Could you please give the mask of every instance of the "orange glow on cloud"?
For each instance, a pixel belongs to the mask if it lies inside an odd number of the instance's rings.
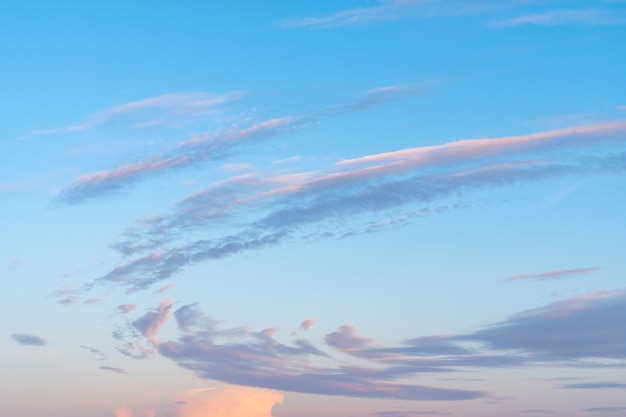
[[[120,407],[115,410],[115,417],[154,417],[154,412],[151,410],[145,410],[141,412],[135,412],[130,409],[126,407]]]
[[[266,389],[238,386],[227,386],[213,389],[199,389],[186,392],[184,398],[185,403],[181,407],[177,417],[272,417],[272,406],[283,403],[284,395],[277,391]]]

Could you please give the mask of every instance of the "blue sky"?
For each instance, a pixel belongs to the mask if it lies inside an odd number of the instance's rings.
[[[64,417],[363,417],[618,416],[626,412],[624,370],[626,355],[625,219],[626,187],[626,1],[363,0],[338,2],[108,2],[100,4],[30,1],[0,5],[1,92],[0,203],[3,221],[0,272],[6,316],[0,325],[2,352],[0,410],[4,415]]]

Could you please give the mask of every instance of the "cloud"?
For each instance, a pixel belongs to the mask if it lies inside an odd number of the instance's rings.
[[[626,121],[618,121],[501,138],[462,140],[342,160],[325,169],[280,175],[253,174],[241,175],[216,183],[179,201],[172,213],[141,220],[125,232],[125,239],[113,245],[124,259],[106,274],[95,280],[100,283],[113,283],[134,290],[143,289],[170,277],[199,262],[214,261],[246,252],[272,247],[287,241],[313,239],[317,236],[339,238],[360,231],[372,230],[371,226],[383,227],[390,214],[405,219],[412,217],[411,213],[436,212],[431,206],[434,202],[458,198],[486,189],[509,187],[520,184],[550,179],[597,174],[621,174],[626,168],[626,153],[596,154],[605,148],[623,147],[626,140]],[[552,153],[570,149],[570,156],[554,159]],[[204,238],[196,240],[180,238],[202,232]],[[574,152],[583,150],[589,154],[580,156]]]
[[[116,373],[120,374],[127,375],[127,371],[123,369],[114,367],[106,366],[100,366],[99,369],[105,370]]]
[[[419,411],[405,410],[396,410],[392,411],[382,411],[371,414],[376,417],[405,417],[442,416],[447,416],[452,414],[448,412],[434,411],[423,410]]]
[[[603,143],[620,142],[624,141],[624,133],[626,133],[626,121],[622,120],[611,122],[579,126],[525,135],[495,138],[462,140],[436,145],[406,149],[398,151],[382,153],[363,157],[340,161],[337,165],[346,166],[362,165],[375,167],[379,164],[386,164],[382,167],[401,169],[416,166],[424,167],[445,164],[467,162],[482,158],[487,158],[509,156],[545,151],[559,146],[574,147],[590,146],[590,140],[595,145]]]
[[[104,353],[99,350],[92,347],[86,346],[80,346],[81,348],[86,350],[96,355],[101,357],[101,358],[106,356]]]
[[[400,354],[415,356],[425,356],[464,355],[470,355],[476,352],[469,349],[458,345],[455,340],[454,336],[427,336],[425,337],[419,337],[407,340],[404,343],[405,347],[394,348],[394,349],[390,351]]]
[[[547,280],[560,279],[573,277],[587,275],[597,271],[600,268],[596,267],[586,267],[588,268],[583,268],[564,270],[558,270],[539,273],[529,274],[519,274],[508,277],[503,280],[505,281],[533,280],[538,280],[542,281]]]
[[[510,1],[504,2],[484,0],[385,0],[371,6],[358,7],[340,10],[323,16],[307,17],[293,17],[282,20],[278,25],[288,28],[320,28],[324,29],[351,26],[360,26],[373,23],[408,18],[428,18],[448,16],[487,14],[502,10],[513,9],[521,9],[523,15],[495,22],[490,26],[497,27],[508,27],[531,24],[549,26],[579,24],[590,25],[611,25],[625,23],[623,10],[616,8],[603,8],[598,5],[593,8],[580,9],[538,10],[532,2],[526,1]]]
[[[276,330],[270,329],[254,332],[247,329],[221,329],[212,321],[207,321],[196,305],[187,305],[175,312],[176,317],[195,317],[202,321],[192,321],[193,327],[188,320],[182,320],[181,337],[176,341],[163,341],[159,346],[159,352],[200,377],[232,384],[265,388],[283,391],[356,397],[427,400],[459,400],[485,397],[486,393],[477,391],[442,388],[389,382],[416,373],[434,371],[416,366],[411,369],[393,366],[386,368],[341,365],[327,353],[316,347],[308,340],[297,338],[289,344],[281,343],[274,337]],[[313,364],[321,359],[334,365],[324,366]]]
[[[177,412],[177,417],[203,417],[207,416],[216,417],[272,417],[272,407],[278,404],[282,404],[284,397],[282,393],[272,390],[239,386],[226,386],[218,388],[190,390],[183,395],[184,400]]]
[[[240,94],[236,93],[229,93],[221,95],[203,92],[189,92],[167,94],[148,98],[115,106],[90,116],[87,120],[79,124],[61,128],[54,128],[33,132],[29,136],[37,135],[79,132],[107,126],[121,125],[136,128],[155,126],[181,126],[197,119],[215,115],[220,112],[224,105],[239,98]]]
[[[219,153],[243,140],[258,139],[280,134],[285,130],[293,128],[298,124],[299,120],[293,116],[267,120],[242,129],[231,129],[216,135],[193,139],[183,143],[168,153],[151,158],[137,161],[123,165],[111,170],[106,170],[80,176],[74,179],[54,200],[54,204],[65,204],[72,205],[80,203],[86,200],[109,195],[119,195],[136,183],[150,176],[160,175],[219,157]]]
[[[395,3],[388,2],[388,3],[372,7],[362,7],[342,10],[326,16],[318,17],[294,17],[286,19],[280,22],[280,26],[287,27],[320,27],[325,28],[361,24],[381,20],[389,19],[395,17],[400,7]]]
[[[507,319],[468,333],[443,336],[418,336],[395,346],[384,345],[373,339],[359,334],[355,325],[344,325],[324,337],[325,349],[306,339],[298,338],[294,332],[290,344],[277,340],[277,329],[271,328],[256,332],[246,328],[222,329],[217,322],[200,311],[197,304],[183,306],[174,313],[180,333],[179,339],[161,342],[158,349],[161,354],[202,378],[240,385],[303,393],[375,398],[452,401],[485,398],[488,393],[428,386],[410,382],[418,375],[464,372],[469,370],[542,366],[546,365],[569,368],[602,368],[626,365],[626,335],[623,331],[623,318],[626,313],[626,290],[615,291],[591,293],[562,300],[516,314]],[[559,388],[582,389],[624,389],[626,384],[619,382],[584,382],[564,384]]]
[[[32,180],[16,181],[8,181],[0,182],[0,198],[4,198],[13,197],[24,194],[32,192],[38,189],[42,188],[43,179],[30,179]]]
[[[47,341],[44,339],[38,336],[27,334],[11,334],[11,338],[15,341],[21,345],[30,346],[43,346],[47,345]]]
[[[144,359],[152,355],[156,352],[154,348],[158,347],[160,341],[156,338],[164,325],[165,325],[171,314],[173,306],[171,302],[167,300],[161,300],[159,306],[136,319],[131,321],[126,321],[125,325],[118,326],[112,333],[113,338],[121,342],[121,345],[116,349],[121,353],[133,359],[139,360]]]
[[[521,16],[501,21],[492,25],[496,27],[510,27],[524,25],[554,26],[561,25],[588,25],[593,26],[622,24],[626,22],[624,16],[620,16],[613,10],[590,9],[570,10],[556,10],[540,13]]]
[[[588,389],[597,390],[602,389],[600,390],[609,389],[626,389],[626,383],[608,382],[603,382],[599,383],[583,383],[565,384],[560,386],[560,388],[571,389]]]
[[[139,410],[132,410],[124,406],[118,408],[114,410],[115,417],[155,417],[154,411],[149,409]]]
[[[163,300],[157,309],[149,312],[132,322],[133,327],[139,331],[154,347],[158,346],[159,342],[156,337],[161,329],[168,319],[172,310],[172,303],[167,300]]]
[[[24,258],[17,258],[19,259],[14,259],[4,270],[0,270],[0,279],[3,279],[11,274],[15,272],[25,264],[26,264],[27,260]],[[1,194],[1,189],[0,192]]]
[[[493,11],[505,7],[509,8],[516,5],[519,1],[509,1],[505,6],[501,2],[486,0],[478,1],[454,0],[385,0],[379,2],[375,5],[340,10],[324,16],[310,17],[291,17],[278,22],[281,27],[292,28],[305,27],[312,28],[331,28],[349,26],[356,26],[411,17],[416,18],[422,18],[471,14]]]
[[[373,339],[359,335],[355,325],[346,324],[341,326],[338,331],[333,332],[327,335],[324,340],[326,344],[344,353],[351,354],[355,356],[368,356],[359,354],[361,353],[374,350],[378,347]]]
[[[307,331],[311,328],[312,328],[315,323],[315,320],[313,319],[307,319],[302,322],[299,327],[301,329]]]
[[[118,305],[118,310],[119,310],[123,313],[128,313],[136,309],[138,305],[134,304],[120,304],[122,305]]]
[[[581,410],[585,412],[598,413],[615,413],[622,412],[626,411],[626,407],[596,407],[592,408],[588,408]]]
[[[492,348],[497,350],[525,352],[534,355],[535,359],[562,361],[598,358],[620,360],[626,359],[626,334],[623,330],[623,318],[626,313],[626,290],[607,293],[592,293],[555,302],[548,305],[520,313],[506,320],[465,336],[459,336],[456,340],[467,340],[482,341]]]
[[[134,413],[129,409],[126,407],[120,407],[115,410],[115,417],[134,417]]]
[[[355,99],[305,114],[299,115],[288,115],[250,123],[244,126],[234,126],[228,129],[212,133],[197,134],[190,139],[180,142],[177,146],[162,154],[124,164],[115,168],[82,175],[77,177],[57,195],[53,202],[56,205],[75,205],[91,199],[107,196],[120,195],[144,179],[219,159],[242,144],[285,134],[328,117],[334,117],[347,112],[364,111],[388,102],[400,100],[424,91],[429,85],[417,85],[390,86],[374,89]]]

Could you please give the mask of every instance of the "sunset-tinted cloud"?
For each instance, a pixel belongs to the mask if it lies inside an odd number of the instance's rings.
[[[157,346],[159,343],[156,338],[161,328],[169,318],[172,308],[172,303],[166,300],[163,300],[155,311],[151,311],[132,322],[133,327],[139,331],[153,346]]]
[[[301,128],[325,118],[337,116],[349,112],[365,111],[387,102],[397,101],[424,91],[429,86],[423,85],[390,86],[373,89],[355,99],[329,106],[317,111],[295,115],[286,115],[259,121],[246,122],[242,125],[237,125],[215,132],[197,134],[190,138],[179,142],[176,146],[159,155],[124,164],[115,168],[82,175],[75,178],[55,199],[55,204],[64,205],[74,205],[90,199],[104,196],[119,195],[137,183],[149,177],[165,174],[169,172],[223,158],[225,154],[233,152],[236,147],[262,139],[284,135],[296,129]],[[145,104],[130,103],[119,107],[126,109],[142,108]],[[115,114],[124,111],[116,109]],[[88,127],[97,127],[97,123]],[[144,102],[153,103],[149,99]]]
[[[255,332],[243,328],[223,330],[194,305],[183,306],[175,312],[182,335],[179,340],[162,342],[159,347],[160,353],[203,378],[234,384],[306,393],[378,398],[437,400],[458,400],[484,397],[487,393],[396,383],[392,381],[421,373],[455,372],[464,368],[522,367],[551,365],[565,367],[603,367],[610,363],[623,363],[626,359],[626,334],[622,330],[626,304],[626,292],[594,293],[562,300],[524,312],[471,333],[446,336],[423,336],[407,340],[403,346],[384,346],[373,339],[360,335],[354,325],[345,325],[327,335],[323,341],[334,351],[323,351],[306,339],[295,339],[290,345],[277,341],[274,328]],[[571,383],[560,387],[597,389],[624,388],[624,383]],[[365,366],[355,363],[340,363],[335,355],[340,352],[379,366]],[[326,358],[324,367],[315,364],[314,358]]]
[[[625,0],[368,0],[296,2],[269,0],[261,2],[91,2],[70,7],[64,2],[3,2],[0,15],[2,70],[0,142],[0,283],[6,305],[3,324],[0,416],[31,417],[565,417],[620,416],[625,413],[626,315],[624,208],[626,204]]]
[[[360,397],[429,400],[458,400],[484,397],[486,393],[476,391],[452,389],[388,382],[412,373],[428,371],[417,368],[410,370],[395,368],[381,369],[353,366],[341,366],[321,367],[309,361],[314,358],[329,358],[328,354],[317,348],[306,339],[296,339],[289,345],[281,343],[273,337],[273,331],[252,332],[245,329],[222,330],[211,323],[208,328],[197,327],[190,332],[188,326],[181,328],[183,334],[178,341],[164,341],[159,346],[160,353],[203,378],[221,381],[226,383],[295,392]],[[196,317],[204,317],[195,306],[185,306],[182,315],[189,315],[190,311],[196,311]]]
[[[481,341],[496,349],[516,351],[533,355],[537,360],[568,361],[582,359],[626,360],[626,334],[623,330],[623,319],[626,308],[626,292],[618,291],[613,293],[596,293],[570,298],[520,313],[506,320],[469,335],[460,337],[460,339]]]
[[[252,175],[237,176],[220,182],[180,200],[172,213],[141,221],[126,233],[127,239],[114,245],[124,260],[95,282],[108,282],[138,290],[170,278],[191,265],[201,262],[220,259],[317,234],[338,238],[360,230],[370,230],[363,222],[369,223],[394,210],[428,209],[434,202],[471,194],[479,190],[499,188],[551,179],[605,173],[619,174],[625,170],[626,153],[619,153],[626,140],[626,121],[617,121],[510,137],[454,141],[445,144],[413,148],[340,161],[326,169],[274,176]],[[179,240],[178,236],[193,230],[204,231],[236,218],[240,228],[227,228],[224,234],[207,234],[205,238],[193,241]],[[551,160],[551,154],[564,148],[591,153],[558,161]],[[348,219],[344,230],[327,230],[327,225],[334,220]],[[615,152],[599,155],[594,153],[600,146]]]
[[[264,389],[229,385],[218,388],[192,390],[184,393],[182,404],[178,409],[176,417],[203,417],[207,416],[216,417],[272,417],[272,407],[284,401],[284,395],[277,391]]]

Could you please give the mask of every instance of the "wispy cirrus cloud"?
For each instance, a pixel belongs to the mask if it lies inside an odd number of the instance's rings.
[[[326,15],[302,17],[290,17],[279,22],[280,26],[288,28],[332,28],[350,26],[357,26],[400,19],[415,18],[427,18],[464,15],[493,14],[497,12],[515,10],[518,16],[496,20],[488,26],[501,28],[525,25],[551,26],[566,25],[587,25],[592,26],[621,24],[626,23],[626,11],[620,5],[605,1],[586,8],[579,8],[576,2],[563,1],[553,4],[553,8],[546,9],[546,4],[524,0],[502,2],[486,0],[386,0],[371,6],[365,6],[339,10]]]
[[[2,270],[0,270],[0,279],[3,279],[16,272],[19,268],[25,264],[26,264],[27,260],[24,258],[17,258],[12,261],[7,267]]]
[[[80,348],[84,349],[95,355],[96,355],[101,359],[99,360],[104,360],[106,357],[106,355],[101,351],[95,348],[88,346],[81,345]]]
[[[541,281],[562,279],[588,275],[595,272],[600,269],[597,267],[588,267],[586,268],[582,268],[563,270],[557,270],[538,273],[524,274],[518,274],[510,276],[504,279],[504,281],[534,280]]]
[[[127,371],[121,368],[106,366],[100,366],[99,369],[105,370],[111,372],[124,375],[127,375],[128,373]]]
[[[493,24],[494,27],[511,27],[525,25],[549,26],[570,25],[588,25],[593,26],[622,24],[626,23],[626,15],[625,10],[616,11],[614,10],[606,10],[594,8],[595,9],[574,9],[554,10],[520,16],[500,21]]]
[[[560,388],[569,389],[590,389],[594,390],[615,389],[626,389],[626,383],[618,382],[591,382],[587,383],[582,383],[564,384],[560,386]]]
[[[426,84],[421,85],[389,86],[370,90],[353,100],[328,106],[308,113],[281,116],[259,121],[250,122],[243,126],[235,126],[217,132],[198,134],[189,139],[180,142],[177,146],[162,154],[121,165],[115,168],[82,175],[77,177],[58,194],[53,203],[60,205],[74,205],[94,198],[120,194],[144,179],[223,158],[226,153],[233,152],[235,148],[259,140],[283,135],[325,118],[338,116],[348,112],[366,111],[374,107],[388,102],[397,101],[424,91],[430,87]]]
[[[130,312],[136,309],[138,305],[134,304],[120,304],[119,306],[118,304],[118,309],[121,313],[125,314]]]
[[[374,7],[361,7],[341,10],[326,16],[314,17],[293,17],[282,20],[279,24],[284,27],[332,27],[362,24],[370,22],[388,19],[397,17],[397,12],[404,7],[397,2],[386,2]]]
[[[418,375],[462,372],[479,369],[543,366],[570,367],[613,367],[626,365],[626,334],[622,331],[624,314],[626,310],[626,291],[584,294],[552,303],[514,315],[507,319],[468,333],[444,336],[418,336],[397,346],[386,346],[371,338],[360,335],[354,325],[345,325],[327,335],[319,348],[315,343],[292,334],[290,343],[280,341],[275,327],[256,332],[246,328],[222,329],[217,322],[201,312],[196,304],[183,306],[174,312],[180,334],[177,340],[160,342],[159,353],[203,378],[234,384],[295,392],[356,397],[445,401],[484,398],[489,394],[482,392],[435,387],[412,383]],[[561,388],[600,389],[623,389],[625,384],[618,382],[564,384]],[[430,415],[425,412],[403,410],[384,415]]]
[[[123,165],[117,168],[80,176],[74,179],[55,199],[55,204],[77,204],[98,197],[112,195],[118,195],[136,183],[150,176],[162,174],[193,165],[219,156],[218,153],[229,147],[236,145],[239,141],[250,139],[258,139],[279,134],[283,130],[295,127],[300,121],[292,116],[283,118],[267,120],[243,129],[231,129],[216,135],[194,138],[181,144],[170,153]]]
[[[626,152],[620,152],[626,142],[626,121],[616,121],[524,135],[498,138],[463,140],[372,155],[340,161],[325,169],[280,175],[249,174],[236,176],[214,184],[179,201],[171,213],[142,220],[125,232],[125,239],[113,245],[123,258],[121,262],[95,282],[113,284],[137,290],[169,278],[191,265],[270,247],[289,241],[309,239],[313,236],[339,238],[355,232],[370,230],[373,221],[382,228],[391,214],[396,218],[410,218],[412,213],[419,213],[435,202],[447,200],[488,188],[499,188],[548,179],[604,173],[619,174],[626,170]],[[569,149],[571,156],[552,158],[555,150]],[[343,230],[336,227],[338,220],[346,226]],[[203,235],[198,239],[189,238],[197,234]]]
[[[109,126],[121,126],[135,128],[163,125],[172,126],[181,126],[198,119],[213,116],[220,112],[223,106],[240,98],[240,93],[215,94],[203,92],[190,92],[188,93],[173,93],[152,97],[115,106],[90,116],[87,120],[79,124],[58,128],[51,128],[30,133],[29,136],[38,135],[79,132]]]
[[[591,408],[587,408],[582,410],[582,411],[592,413],[620,413],[626,411],[626,407],[595,407]]]
[[[11,338],[16,342],[21,345],[28,346],[43,346],[47,345],[47,341],[44,339],[38,336],[30,334],[11,334]]]
[[[329,28],[347,26],[356,26],[411,17],[416,18],[422,18],[442,16],[451,16],[489,12],[501,9],[514,7],[522,2],[516,0],[505,3],[491,0],[382,0],[371,6],[365,6],[339,10],[329,14],[320,16],[298,17],[292,17],[281,20],[278,25],[288,28],[306,27],[311,28]]]

